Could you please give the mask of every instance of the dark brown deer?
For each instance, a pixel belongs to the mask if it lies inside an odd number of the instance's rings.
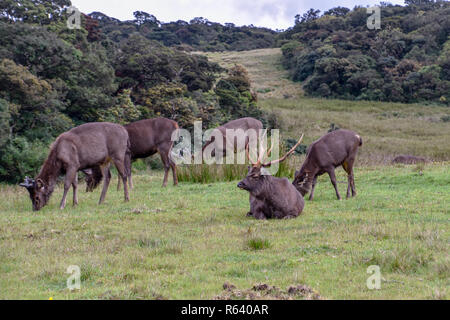
[[[214,143],[215,150],[210,154],[215,157],[215,151],[222,152],[223,156],[226,157],[226,151],[227,147],[234,149],[234,152],[239,152],[245,150],[249,143],[249,136],[239,136],[241,135],[234,136],[234,141],[227,141],[227,130],[241,130],[246,134],[249,130],[253,130],[257,135],[263,128],[262,122],[254,118],[248,117],[231,121],[215,129],[220,132],[221,136],[223,137],[222,144],[216,143],[214,135],[205,143],[202,149],[202,154],[207,147]],[[238,150],[240,146],[243,150]],[[244,140],[239,141],[240,137]],[[237,131],[234,132],[238,133]]]
[[[175,130],[180,129],[176,121],[164,118],[156,118],[138,121],[127,125],[125,127],[129,135],[131,146],[131,160],[146,158],[155,154],[159,153],[164,166],[165,173],[163,183],[163,187],[167,186],[169,170],[172,169],[173,179],[174,186],[178,184],[175,162],[171,158],[170,153],[174,143],[172,140],[172,135]],[[132,186],[131,169],[131,163],[130,163],[127,170],[130,181],[130,185]]]
[[[303,210],[304,206],[304,201],[303,197],[289,181],[287,178],[278,178],[268,175],[263,174],[262,169],[283,161],[299,146],[303,138],[303,135],[296,145],[286,154],[282,158],[265,163],[263,163],[263,149],[260,150],[260,155],[255,163],[252,161],[247,146],[247,155],[251,165],[249,169],[247,177],[237,184],[238,188],[248,191],[250,194],[250,211],[246,216],[251,216],[257,219],[269,219],[273,218],[280,219],[296,218]],[[269,150],[266,157],[272,152]]]
[[[170,154],[173,146],[172,135],[175,130],[179,129],[178,124],[172,120],[163,118],[141,120],[127,125],[125,127],[129,135],[130,143],[131,160],[146,158],[155,154],[159,153],[164,166],[165,172],[163,183],[163,188],[167,185],[169,170],[172,169],[174,185],[178,184],[175,162],[171,159]],[[103,177],[98,168],[91,168],[84,171],[86,175],[87,191],[92,191],[100,182]],[[131,188],[133,187],[131,171],[131,162],[126,163],[128,180]],[[120,187],[120,179],[119,177],[118,190]],[[111,176],[109,170],[107,175]]]
[[[340,195],[338,191],[335,173],[335,167],[342,166],[348,175],[348,181],[347,198],[349,198],[351,189],[352,196],[356,196],[356,190],[354,180],[353,167],[358,149],[362,144],[362,140],[360,136],[353,131],[340,129],[327,134],[311,144],[308,149],[306,158],[300,170],[296,172],[293,184],[303,196],[311,190],[309,200],[313,200],[314,196],[314,191],[317,181],[317,177],[327,172],[335,189],[337,198],[341,199]]]
[[[35,180],[28,178],[20,185],[28,190],[31,198],[33,210],[37,211],[47,204],[54,189],[57,179],[60,174],[65,174],[64,189],[63,197],[60,205],[60,209],[65,209],[67,193],[72,185],[73,189],[73,203],[75,207],[78,203],[77,193],[78,179],[77,172],[86,168],[101,167],[103,170],[103,175],[106,177],[99,203],[104,201],[109,184],[109,179],[107,173],[109,170],[109,162],[112,161],[116,167],[125,185],[124,191],[125,201],[129,201],[128,189],[126,185],[127,176],[125,166],[125,160],[130,157],[129,149],[130,145],[126,129],[121,125],[110,123],[88,123],[75,128],[65,133],[61,134],[51,146],[49,155]]]

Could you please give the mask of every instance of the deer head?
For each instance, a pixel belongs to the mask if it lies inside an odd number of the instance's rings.
[[[288,156],[292,154],[301,143],[303,139],[304,135],[302,135],[300,139],[295,146],[290,149],[284,156],[278,159],[267,162],[265,162],[269,157],[271,153],[273,145],[267,153],[261,145],[258,158],[256,162],[252,160],[250,154],[248,144],[246,150],[247,157],[251,165],[249,168],[247,176],[240,183],[239,181],[238,187],[245,190],[250,191],[254,190],[260,186],[265,177],[263,173],[263,168],[269,167],[276,163],[280,163],[286,160]],[[263,137],[263,139],[266,134],[266,130]]]
[[[23,183],[20,184],[20,186],[26,188],[28,191],[30,195],[31,201],[32,201],[33,211],[39,211],[42,207],[46,205],[48,198],[44,181],[40,179],[35,180],[28,177],[26,177]]]

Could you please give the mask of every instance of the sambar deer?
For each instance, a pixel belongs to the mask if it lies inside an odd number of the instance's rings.
[[[335,171],[335,167],[342,166],[348,175],[348,179],[347,198],[349,198],[351,189],[352,196],[356,196],[356,191],[354,179],[353,167],[358,149],[362,144],[362,138],[356,133],[349,130],[340,129],[327,134],[311,144],[308,148],[306,158],[300,170],[295,173],[294,185],[300,193],[304,196],[311,190],[309,200],[313,200],[314,196],[314,191],[317,181],[318,176],[328,173],[335,190],[337,198],[341,199],[337,186]]]
[[[265,150],[261,147],[257,162],[250,160],[250,154],[248,146],[246,149],[248,158],[251,164],[246,178],[239,182],[238,188],[248,191],[250,194],[250,210],[247,216],[251,216],[257,219],[269,219],[273,218],[280,219],[296,218],[303,210],[304,206],[304,201],[303,197],[295,187],[290,182],[287,178],[278,178],[270,175],[266,175],[262,172],[262,168],[269,167],[274,164],[283,162],[289,155],[293,153],[300,144],[303,138],[302,136],[296,145],[287,153],[279,159],[264,163],[265,159],[271,154],[271,148],[263,160]]]
[[[226,156],[226,150],[232,150],[235,152],[243,152],[248,145],[250,138],[248,134],[252,129],[256,136],[263,128],[262,122],[254,118],[248,117],[230,121],[214,130],[211,137],[205,144],[202,149],[202,156],[206,150],[212,144],[214,144],[214,148],[210,155],[215,156],[216,151],[224,157]],[[227,141],[227,130],[234,130],[233,141]],[[216,141],[214,133],[222,137],[222,141]]]
[[[164,118],[156,118],[137,121],[124,126],[128,133],[130,141],[130,149],[131,155],[130,162],[126,162],[126,169],[128,180],[130,184],[130,188],[133,188],[132,178],[131,161],[151,156],[159,152],[164,167],[165,173],[163,181],[163,187],[167,186],[169,170],[172,169],[174,186],[178,184],[176,169],[176,164],[171,158],[170,154],[174,143],[172,140],[172,133],[180,128],[176,121]],[[103,177],[99,168],[91,168],[83,171],[86,175],[87,191],[93,191],[100,182]],[[120,189],[120,176],[117,189]],[[111,176],[111,174],[108,170],[108,175]]]
[[[109,184],[109,179],[107,173],[109,170],[109,162],[112,161],[116,167],[125,185],[124,191],[125,201],[129,201],[129,196],[126,182],[127,178],[125,167],[125,160],[130,157],[130,145],[127,131],[123,126],[116,124],[104,122],[106,123],[89,123],[74,128],[67,132],[60,135],[51,146],[48,158],[46,159],[40,172],[35,179],[25,178],[25,182],[19,185],[28,190],[32,203],[33,210],[38,211],[47,204],[54,189],[57,179],[60,174],[65,174],[64,189],[64,193],[60,205],[60,209],[64,209],[66,205],[66,200],[67,194],[71,186],[73,187],[73,203],[75,207],[78,203],[77,191],[78,183],[78,171],[88,168],[97,167],[101,167],[105,178],[104,186],[99,203],[100,204],[104,201]]]

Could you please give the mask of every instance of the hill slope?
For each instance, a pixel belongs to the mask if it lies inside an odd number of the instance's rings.
[[[333,100],[306,97],[302,95],[301,85],[288,79],[288,73],[281,66],[281,49],[264,49],[240,52],[207,53],[207,57],[225,67],[235,64],[240,64],[247,68],[253,88],[258,92],[259,106],[263,109],[272,111],[280,118],[282,133],[286,137],[295,137],[305,132],[305,142],[309,143],[326,133],[332,123],[342,128],[354,129],[364,138],[364,145],[360,152],[360,163],[384,163],[390,160],[396,155],[405,153],[424,156],[434,160],[450,160],[450,146],[447,142],[450,138],[450,108],[442,106],[433,106],[421,104],[408,104],[384,102]]]

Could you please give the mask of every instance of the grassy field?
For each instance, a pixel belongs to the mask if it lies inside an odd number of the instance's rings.
[[[140,171],[134,176],[135,188],[131,194],[131,202],[123,203],[123,194],[111,186],[105,204],[97,206],[100,191],[80,194],[80,206],[60,211],[57,206],[63,192],[58,186],[49,205],[37,213],[31,212],[31,204],[26,191],[19,187],[0,185],[0,299],[148,299],[160,299],[265,298],[382,299],[448,299],[450,272],[449,244],[450,240],[449,216],[450,200],[450,122],[444,121],[450,109],[446,107],[368,102],[353,102],[307,98],[303,96],[301,86],[288,80],[286,72],[280,67],[280,49],[267,49],[236,53],[210,53],[210,58],[225,65],[240,63],[248,69],[262,109],[276,112],[281,122],[282,136],[295,138],[304,132],[306,144],[326,133],[331,123],[357,131],[365,141],[358,155],[355,177],[358,196],[349,200],[337,201],[328,177],[322,176],[317,187],[314,202],[307,201],[303,214],[298,219],[278,221],[257,221],[245,216],[249,208],[248,193],[237,188],[237,181],[200,184],[183,182],[177,187],[161,188],[162,172]],[[418,155],[442,162],[418,166],[387,165],[394,156],[402,153]],[[372,265],[380,265],[382,278],[381,290],[369,290],[366,285],[367,268]],[[81,290],[71,291],[66,288],[67,268],[75,264],[81,268]],[[287,287],[303,285],[310,294],[288,294]],[[256,291],[251,288],[258,284],[275,286],[281,290]],[[291,169],[300,167],[301,157],[290,157],[288,164]],[[347,182],[343,170],[338,169],[338,181]],[[223,290],[224,282],[237,287],[231,291]],[[339,183],[341,194],[345,194],[347,184]],[[232,174],[224,169],[224,176]]]
[[[258,221],[245,217],[248,207],[248,194],[238,189],[235,182],[208,184],[183,184],[178,187],[160,188],[161,177],[160,173],[135,175],[136,188],[131,195],[131,202],[123,203],[123,194],[111,187],[106,204],[97,206],[100,190],[92,194],[81,193],[79,207],[60,211],[57,206],[63,190],[57,188],[50,204],[38,213],[31,212],[31,205],[25,190],[8,186],[0,186],[0,299],[37,299],[156,299],[208,299],[223,295],[223,284],[228,281],[239,290],[246,290],[261,282],[285,290],[288,286],[304,284],[325,299],[434,298],[447,299],[450,273],[449,253],[450,163],[443,163],[421,167],[409,166],[358,168],[356,174],[357,198],[337,202],[328,178],[322,176],[317,188],[315,201],[307,203],[303,214],[298,219],[278,221]],[[66,287],[66,270],[71,264],[81,267],[81,290],[70,292]],[[382,281],[380,290],[369,290],[366,286],[368,265],[380,265]],[[338,181],[346,181],[343,171],[339,170]],[[346,184],[340,184],[343,193]]]

